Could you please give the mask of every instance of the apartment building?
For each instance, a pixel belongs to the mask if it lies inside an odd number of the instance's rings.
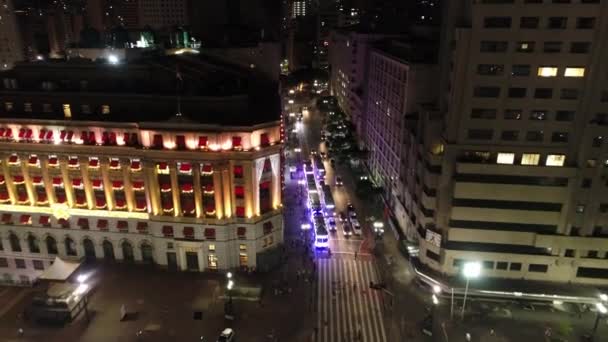
[[[425,191],[419,194],[411,190],[407,205],[410,230],[415,228],[420,239],[420,260],[430,268],[447,275],[456,275],[464,261],[482,262],[484,276],[491,277],[597,284],[608,284],[608,159],[606,139],[608,132],[608,50],[608,4],[597,0],[480,0],[446,2],[442,39],[439,116],[431,112],[419,122],[426,129],[409,135],[404,148],[415,161],[413,171]]]
[[[15,63],[24,60],[24,55],[23,44],[21,35],[18,29],[17,19],[14,6],[13,0],[0,0],[0,71],[9,69],[13,67]]]
[[[0,269],[3,283],[30,283],[58,256],[65,259],[100,259],[153,264],[175,270],[208,271],[258,267],[283,239],[283,224],[281,208],[281,129],[277,89],[263,81],[257,82],[247,69],[213,65],[211,61],[196,65],[181,61],[180,67],[191,72],[182,74],[181,99],[175,96],[176,57],[116,65],[76,62],[22,64],[0,75],[3,81],[0,91]]]

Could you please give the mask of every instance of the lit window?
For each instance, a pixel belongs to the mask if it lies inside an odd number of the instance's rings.
[[[63,108],[64,116],[66,119],[70,119],[72,116],[70,106],[69,104],[63,104]]]
[[[564,76],[567,77],[584,77],[585,69],[586,68],[580,67],[568,67],[565,69]]]
[[[546,166],[563,166],[565,162],[565,155],[558,154],[556,155],[548,155],[547,158],[546,162]]]
[[[210,244],[208,247],[208,251],[211,252],[215,252],[216,250],[216,248],[214,244]]]
[[[521,165],[538,165],[539,163],[540,155],[538,154],[524,153],[522,156]]]
[[[12,112],[14,107],[13,108],[13,103],[11,102],[6,102],[5,104],[5,108],[7,112]]]
[[[108,105],[102,105],[102,114],[106,115],[109,114],[110,114],[110,106]]]
[[[500,164],[513,164],[514,160],[514,153],[498,153],[497,159],[497,163]]]
[[[538,67],[538,70],[537,75],[540,77],[556,77],[557,75],[558,69],[559,68],[555,67],[541,66],[543,67]]]

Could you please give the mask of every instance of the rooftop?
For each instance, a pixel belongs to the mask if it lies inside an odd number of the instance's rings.
[[[401,38],[382,41],[375,46],[376,49],[394,58],[402,61],[408,63],[433,64],[437,63],[438,51],[438,43],[434,41],[422,39],[413,39]]]

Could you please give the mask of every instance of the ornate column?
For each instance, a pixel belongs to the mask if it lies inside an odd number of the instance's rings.
[[[192,171],[193,182],[193,186],[195,203],[196,217],[199,218],[204,217],[204,209],[202,206],[202,192],[200,178],[200,169],[203,163],[192,163],[193,173]]]
[[[160,191],[158,183],[158,178],[156,175],[156,163],[152,162],[153,161],[141,160],[142,168],[144,183],[144,188],[146,193],[146,197],[148,206],[148,212],[150,212],[154,215],[161,215],[162,211],[160,200]]]
[[[216,217],[220,218],[227,217],[232,217],[231,212],[225,209],[223,203],[222,178],[223,177],[222,172],[222,166],[218,163],[212,163],[213,173],[213,177],[214,197],[216,209]]]
[[[176,162],[171,161],[168,166],[170,173],[171,184],[172,192],[171,190],[172,195],[174,211],[174,216],[182,216],[181,206],[180,199],[180,192],[181,190],[178,183],[177,177],[177,173]]]
[[[234,208],[232,208],[232,195],[233,193],[231,183],[229,168],[229,163],[223,163],[221,167],[222,171],[222,188],[224,203],[225,212],[229,212],[231,217],[234,212]]]

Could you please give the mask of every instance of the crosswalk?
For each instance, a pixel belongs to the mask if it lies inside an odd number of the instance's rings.
[[[387,342],[382,312],[382,294],[369,288],[369,282],[378,282],[379,278],[373,262],[369,260],[356,260],[349,258],[332,257],[328,259],[318,259],[318,291],[317,295],[318,313],[317,327],[319,328],[314,342],[351,342],[355,341],[368,342]]]

